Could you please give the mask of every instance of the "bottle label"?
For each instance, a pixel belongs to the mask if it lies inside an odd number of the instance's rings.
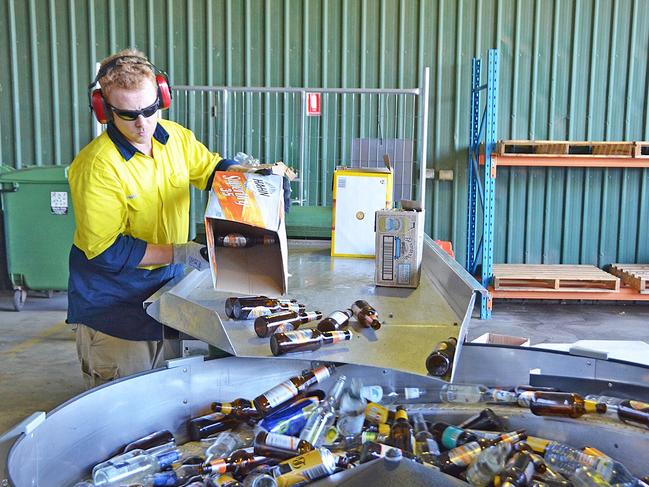
[[[455,465],[460,466],[468,466],[479,454],[482,450],[478,442],[471,442],[464,445],[454,448],[448,453],[448,457],[451,462]]]
[[[264,394],[271,408],[272,408],[289,400],[294,397],[298,394],[298,390],[291,380],[286,380],[271,389]]]
[[[314,450],[286,461],[292,471],[285,474],[277,478],[279,485],[292,485],[307,481],[311,481],[330,474],[335,470],[335,464],[329,465],[325,462],[323,457],[319,450]]]
[[[161,469],[163,469],[169,466],[181,458],[181,453],[177,450],[173,450],[161,454],[156,456],[156,458],[159,464]]]
[[[313,329],[309,329],[305,330],[297,330],[285,333],[286,338],[291,342],[296,343],[303,343],[307,342],[313,338]]]
[[[231,403],[228,403],[226,402],[221,404],[220,411],[222,414],[227,415],[231,414],[233,409]]]
[[[492,400],[496,402],[500,402],[517,403],[517,393],[513,392],[502,389],[492,389],[491,392]]]
[[[290,323],[284,323],[286,324],[279,325],[275,330],[273,333],[285,333],[294,331],[295,329],[294,325]]]
[[[404,395],[406,399],[415,399],[420,397],[420,392],[419,388],[404,388]]]
[[[365,411],[366,419],[369,421],[377,423],[386,423],[388,419],[388,415],[389,413],[388,409],[378,404],[370,402],[367,406]]]
[[[265,441],[266,445],[272,446],[286,450],[297,451],[299,439],[295,437],[282,434],[272,433],[267,433]]]
[[[223,246],[233,248],[241,248],[246,246],[247,240],[243,235],[237,234],[229,234],[223,237]]]
[[[326,379],[326,378],[330,377],[331,373],[328,367],[324,366],[322,366],[313,370],[313,373],[315,377],[317,382],[319,383]]]
[[[325,335],[331,339],[331,344],[335,344],[339,342],[348,340],[351,338],[351,334],[349,331],[345,330],[346,331],[340,331],[324,332]]]
[[[519,394],[517,401],[518,405],[522,407],[529,407],[531,403],[531,402],[534,398],[534,391],[526,391]]]
[[[257,318],[262,316],[266,316],[270,315],[274,312],[271,308],[263,306],[258,306],[249,310],[247,316],[248,319]]]
[[[629,406],[633,409],[639,411],[645,412],[649,412],[649,404],[643,402],[632,400],[629,401]]]
[[[335,311],[327,317],[333,320],[340,325],[344,324],[348,319],[348,315],[341,311]]]
[[[371,402],[377,402],[381,400],[383,396],[383,390],[381,386],[376,385],[374,386],[365,386],[361,387],[360,395],[365,399]]]

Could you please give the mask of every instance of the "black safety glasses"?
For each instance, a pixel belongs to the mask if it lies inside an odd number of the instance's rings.
[[[158,97],[155,102],[151,105],[140,110],[127,110],[119,109],[109,104],[108,105],[114,114],[123,120],[128,121],[134,121],[141,115],[145,118],[149,118],[157,112],[160,106],[160,98]]]

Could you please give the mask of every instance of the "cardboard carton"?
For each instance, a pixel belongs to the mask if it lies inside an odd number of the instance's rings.
[[[401,209],[382,210],[376,212],[375,223],[376,252],[375,271],[375,284],[379,286],[415,288],[419,285],[423,250],[423,242],[424,212],[420,207],[407,210]]]
[[[333,204],[331,256],[373,258],[375,254],[374,221],[375,211],[392,207],[393,181],[392,169],[387,168],[337,168],[334,173],[333,182]]]
[[[500,345],[517,346],[526,347],[530,345],[530,341],[529,338],[505,335],[501,334],[490,333],[486,333],[471,341],[471,343],[479,343]]]
[[[288,277],[287,262],[288,252],[284,216],[283,189],[283,178],[277,175],[263,176],[253,173],[229,172],[216,172],[205,214],[205,223],[207,244],[214,288],[220,291],[254,295],[263,294],[271,296],[286,294]],[[270,244],[239,248],[215,247],[216,236],[224,236],[232,233],[255,237],[272,237],[274,243]]]

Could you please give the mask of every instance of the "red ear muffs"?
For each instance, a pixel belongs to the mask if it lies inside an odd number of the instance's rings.
[[[171,104],[171,99],[172,97],[170,88],[166,77],[161,74],[156,74],[156,83],[158,87],[158,93],[160,101],[160,109],[168,109]]]
[[[91,108],[100,124],[107,124],[110,119],[110,116],[108,108],[104,100],[102,93],[100,89],[94,89],[91,94]]]

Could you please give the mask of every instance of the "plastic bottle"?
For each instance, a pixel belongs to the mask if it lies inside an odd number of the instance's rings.
[[[147,453],[143,450],[131,450],[130,452],[119,455],[105,462],[100,463],[93,468],[92,476],[95,487],[114,487],[130,483],[134,483],[169,466],[180,458],[180,452],[177,450],[166,451],[158,455],[152,455]]]

